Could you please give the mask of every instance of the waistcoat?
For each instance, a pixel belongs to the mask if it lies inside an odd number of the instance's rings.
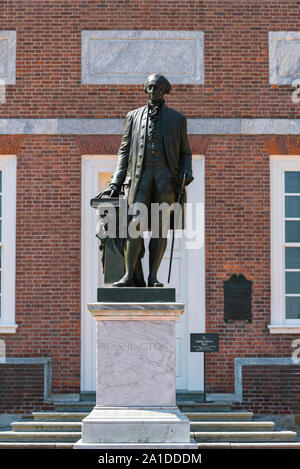
[[[144,163],[143,166],[145,169],[160,170],[167,167],[167,162],[165,152],[163,136],[162,129],[162,124],[161,113],[159,113],[158,119],[156,124],[148,117],[146,138],[145,143]]]

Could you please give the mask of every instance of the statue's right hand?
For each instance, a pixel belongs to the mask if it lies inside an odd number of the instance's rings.
[[[118,185],[114,184],[110,184],[108,188],[106,189],[105,189],[104,193],[105,195],[109,195],[111,197],[118,197],[120,192],[120,187]]]
[[[114,184],[110,184],[109,187],[100,192],[95,198],[96,199],[101,199],[103,195],[105,195],[111,197],[118,197],[119,195],[120,189],[118,185]]]

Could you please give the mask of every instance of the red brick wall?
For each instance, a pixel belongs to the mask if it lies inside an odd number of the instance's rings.
[[[270,312],[270,203],[269,154],[266,149],[269,139],[264,136],[214,136],[209,138],[209,142],[205,157],[206,175],[205,179],[206,189],[205,225],[206,239],[206,320],[207,332],[220,333],[220,349],[218,354],[207,354],[207,391],[215,393],[234,393],[234,357],[290,357],[293,350],[291,344],[296,335],[270,335],[267,325],[271,323]],[[253,321],[249,323],[245,321],[234,321],[224,322],[224,304],[223,281],[228,279],[233,273],[242,273],[253,282],[252,307]],[[289,137],[279,138],[283,141],[289,142]]]
[[[52,407],[50,403],[46,404],[43,397],[44,387],[44,376],[43,365],[21,364],[0,364],[0,413],[28,413],[32,411],[50,410]]]
[[[300,1],[275,1],[224,2],[191,0],[165,1],[142,1],[53,1],[17,1],[1,2],[0,30],[13,29],[17,30],[17,85],[7,87],[5,104],[0,104],[0,118],[75,117],[108,118],[123,117],[127,111],[145,103],[145,95],[141,86],[81,85],[81,31],[85,29],[129,29],[202,30],[205,34],[205,85],[175,85],[167,103],[190,117],[290,117],[300,117],[300,107],[291,102],[291,86],[269,86],[268,51],[268,30],[300,30]],[[81,193],[81,155],[85,153],[116,153],[120,136],[32,136],[18,137],[4,136],[0,142],[0,152],[18,154],[16,320],[20,327],[15,335],[0,335],[5,342],[8,356],[51,356],[53,360],[53,392],[80,392],[80,215]],[[270,335],[266,326],[270,321],[270,238],[269,153],[297,153],[300,144],[284,136],[274,142],[262,136],[190,136],[194,153],[204,153],[206,157],[206,299],[207,331],[220,333],[220,353],[207,355],[207,392],[233,392],[233,361],[235,357],[291,356],[291,336]],[[223,320],[223,282],[233,273],[242,273],[253,282],[253,323],[240,322],[225,324]]]
[[[81,154],[96,149],[100,155],[109,152],[104,137],[42,136],[26,136],[18,152],[17,270],[16,295],[16,318],[19,328],[17,334],[4,336],[8,356],[51,356],[53,360],[53,392],[79,392],[80,386],[80,246]],[[191,139],[194,152],[206,146],[206,303],[207,331],[220,333],[220,353],[207,355],[207,392],[233,392],[233,361],[235,357],[292,356],[291,340],[296,336],[271,335],[266,327],[270,322],[270,227],[269,160],[265,136],[216,136],[200,137],[195,136]],[[236,321],[225,324],[223,317],[223,281],[233,273],[242,273],[253,282],[253,322]],[[121,136],[116,136],[111,143],[113,152],[116,148]]]
[[[80,386],[80,321],[81,307],[80,302],[81,234],[81,157],[74,137],[36,136],[25,136],[23,143],[17,154],[17,220],[16,249],[16,321],[19,326],[17,333],[12,335],[2,334],[0,338],[5,340],[7,357],[51,356],[53,360],[53,392],[79,392]]]
[[[270,366],[249,366],[243,367],[243,401],[242,406],[236,406],[236,408],[241,408],[251,410],[255,413],[260,414],[299,414],[300,410],[300,402],[299,398],[300,392],[300,366],[281,366],[274,365]]]
[[[170,105],[191,117],[300,117],[300,107],[292,103],[290,86],[269,86],[268,51],[268,31],[300,30],[300,3],[296,0],[250,0],[246,3],[240,0],[224,1],[179,0],[175,1],[153,0],[124,1],[112,0],[105,2],[94,0],[51,1],[47,0],[1,1],[0,30],[11,29],[17,31],[17,72],[16,85],[7,87],[7,103],[0,106],[0,117],[123,117],[129,109],[143,105],[145,96],[141,86],[101,85],[81,85],[81,30],[108,29],[200,30],[205,32],[205,85],[177,85],[168,99]]]

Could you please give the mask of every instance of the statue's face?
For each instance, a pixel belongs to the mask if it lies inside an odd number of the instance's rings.
[[[154,80],[149,82],[146,88],[146,92],[151,103],[156,103],[161,101],[162,100],[165,93],[165,87],[163,83],[158,83]]]

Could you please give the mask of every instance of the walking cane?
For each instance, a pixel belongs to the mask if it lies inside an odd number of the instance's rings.
[[[177,207],[177,205],[175,208],[174,218],[173,223],[174,223],[173,230],[172,238],[171,251],[169,268],[168,277],[168,284],[170,281],[171,270],[172,264],[173,255],[175,236],[175,228],[177,225],[177,216],[176,218],[177,212],[176,213]],[[184,174],[182,182],[180,191],[178,197],[177,203],[178,205],[181,201],[181,198],[184,192],[186,178],[186,174]]]

